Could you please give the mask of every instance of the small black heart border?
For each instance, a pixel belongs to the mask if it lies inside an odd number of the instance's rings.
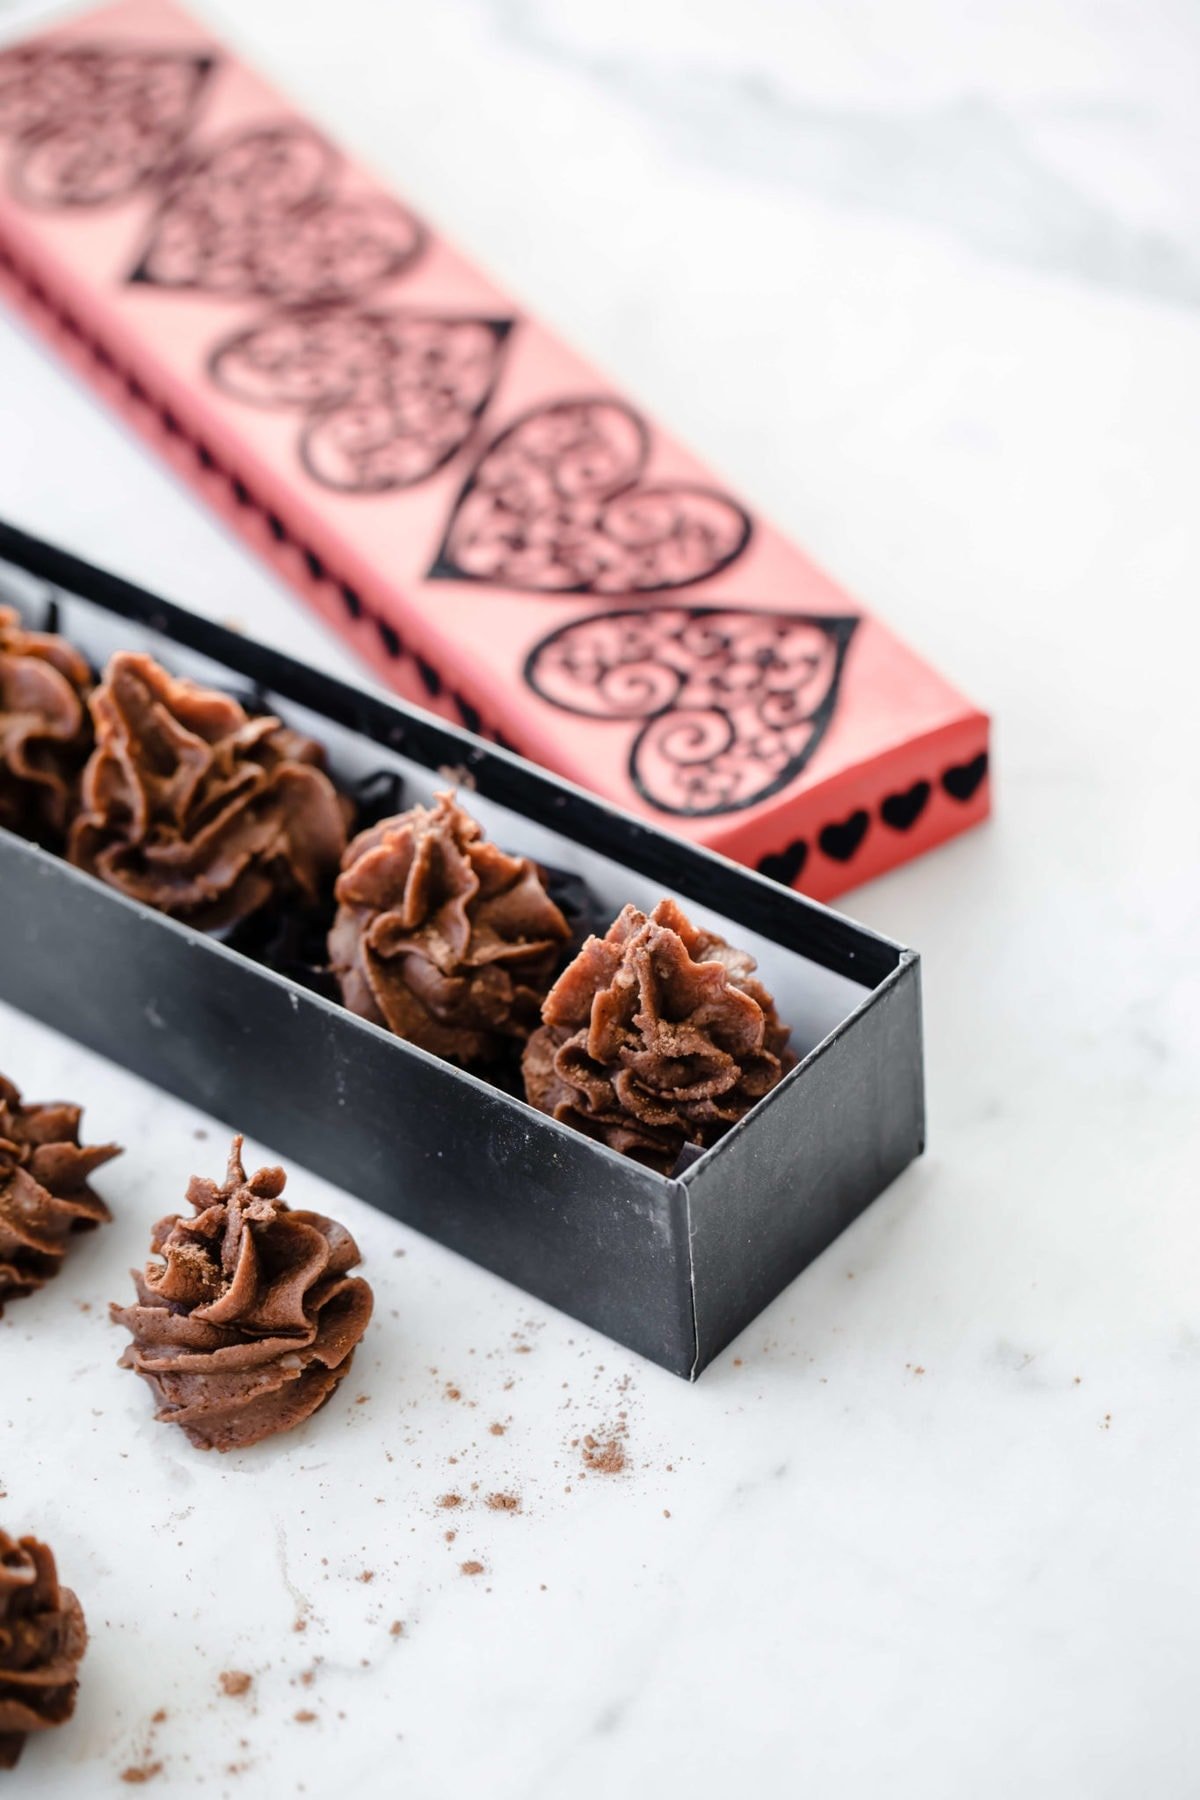
[[[854,860],[875,825],[870,812],[859,807],[843,819],[828,823],[816,833],[816,845],[826,858],[844,866]],[[935,781],[922,778],[909,787],[885,796],[877,810],[878,821],[895,834],[910,832],[924,814],[935,791]],[[963,807],[973,799],[985,781],[989,771],[989,753],[986,748],[965,763],[950,765],[936,778],[936,788]],[[756,872],[785,886],[794,887],[809,861],[813,846],[804,838],[795,838],[779,851],[765,853],[755,864]]]

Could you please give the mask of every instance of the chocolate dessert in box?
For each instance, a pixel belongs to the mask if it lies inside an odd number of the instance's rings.
[[[424,712],[362,693],[2,526],[0,533],[0,996],[683,1376],[693,1377],[920,1152],[924,1138],[919,973],[916,955],[761,877],[670,836]]]
[[[123,0],[0,53],[0,283],[41,329],[403,695],[488,735],[642,818],[825,899],[980,821],[988,809],[986,717],[596,372],[327,141],[202,26],[163,0]]]

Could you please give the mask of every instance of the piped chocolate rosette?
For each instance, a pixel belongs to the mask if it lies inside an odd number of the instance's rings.
[[[82,1146],[78,1140],[82,1108],[65,1103],[23,1104],[19,1090],[0,1074],[0,1314],[6,1302],[38,1290],[59,1271],[71,1236],[111,1220],[105,1202],[90,1188],[90,1178],[97,1169],[121,1153],[118,1145]]]
[[[60,636],[24,630],[15,611],[0,606],[0,825],[51,847],[61,848],[76,802],[81,772],[92,746],[92,727],[86,702],[93,682],[87,660]]]
[[[438,795],[432,809],[419,805],[360,834],[347,848],[335,892],[339,907],[329,941],[330,959],[347,1008],[440,1056],[467,1065],[493,1063],[515,1044],[521,1045],[540,1022],[540,1008],[571,932],[568,922],[547,891],[544,874],[533,860],[508,854],[486,838],[477,824],[449,792]]]
[[[88,1644],[83,1611],[75,1593],[59,1584],[54,1557],[48,1547],[30,1535],[15,1539],[0,1529],[0,1770],[11,1770],[17,1764],[28,1736],[64,1724],[74,1711],[78,1682],[77,1671]]]
[[[302,1423],[323,1404],[346,1375],[373,1311],[372,1289],[363,1278],[348,1273],[362,1260],[353,1237],[342,1226],[318,1213],[292,1209],[280,1198],[287,1178],[281,1167],[264,1168],[247,1178],[241,1161],[242,1137],[234,1137],[224,1184],[194,1176],[186,1194],[196,1216],[167,1215],[155,1226],[151,1240],[152,1261],[134,1275],[137,1303],[110,1307],[111,1318],[130,1332],[133,1340],[119,1361],[146,1379],[158,1403],[158,1420],[179,1425],[197,1448],[226,1451],[247,1447]]]
[[[346,840],[347,804],[326,774],[321,746],[269,715],[251,715],[231,696],[170,675],[146,654],[115,654],[90,702],[97,744],[84,772],[81,811],[70,832],[69,860],[136,900],[209,931],[230,926],[277,899],[315,908],[336,873]]]
[[[788,1033],[767,990],[754,978],[755,960],[717,935],[694,927],[673,900],[663,899],[649,916],[628,904],[604,937],[591,937],[546,995],[541,1028],[532,1035],[522,1059],[527,1098],[539,1109],[665,1174],[672,1169],[685,1145],[710,1146],[780,1081],[793,1061],[787,1049]]]

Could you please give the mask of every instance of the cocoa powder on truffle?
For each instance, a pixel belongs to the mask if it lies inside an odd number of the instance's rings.
[[[58,1273],[71,1236],[111,1220],[110,1210],[90,1186],[90,1177],[97,1169],[121,1153],[118,1145],[80,1146],[79,1135],[82,1108],[65,1103],[24,1104],[18,1089],[0,1074],[0,1315],[6,1302],[33,1292]]]
[[[663,899],[649,917],[627,905],[604,937],[591,937],[546,995],[541,1026],[531,1037],[522,1058],[527,1097],[539,1109],[653,1168],[669,1173],[685,1144],[709,1147],[782,1079],[793,1060],[787,1050],[788,1034],[766,989],[754,978],[755,960],[713,933],[694,927],[673,900]]]
[[[64,1724],[74,1711],[78,1681],[78,1669],[88,1644],[82,1608],[74,1593],[60,1584],[53,1554],[48,1547],[30,1535],[15,1539],[0,1529],[0,1771],[14,1768],[29,1736]]]
[[[346,1376],[373,1309],[368,1282],[349,1273],[361,1259],[353,1238],[342,1226],[318,1213],[291,1209],[280,1197],[287,1178],[281,1168],[265,1168],[248,1178],[241,1162],[242,1138],[236,1136],[223,1185],[195,1176],[187,1189],[195,1217],[167,1216],[155,1227],[150,1246],[155,1259],[135,1276],[137,1303],[109,1308],[113,1320],[129,1329],[133,1339],[120,1361],[147,1380],[159,1404],[158,1419],[180,1425],[197,1448],[225,1450],[245,1447],[297,1425],[318,1409]]]
[[[205,930],[230,926],[279,898],[316,907],[333,879],[345,844],[348,808],[325,772],[322,748],[269,715],[251,716],[233,697],[172,676],[145,653],[120,652],[110,660],[102,683],[89,698],[97,744],[84,772],[80,810],[72,825],[68,847],[69,860],[135,899]]]
[[[512,1043],[522,1044],[539,1022],[541,1004],[570,933],[566,918],[548,894],[541,871],[530,858],[510,856],[492,843],[450,793],[441,793],[432,810],[419,805],[364,832],[347,847],[335,890],[339,910],[329,937],[329,956],[347,1008],[440,1056],[468,1065],[496,1061]]]

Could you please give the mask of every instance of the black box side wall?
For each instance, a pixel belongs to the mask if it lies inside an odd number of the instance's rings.
[[[681,1376],[691,1375],[695,1351],[683,1189],[540,1120],[498,1091],[491,1091],[183,928],[174,926],[0,830],[0,997],[391,1214]],[[164,1196],[164,1210],[184,1204],[181,1196]]]
[[[924,1099],[919,962],[911,953],[861,1012],[810,1057],[792,1084],[757,1113],[752,1129],[738,1130],[688,1177],[698,1373],[867,1207],[924,1148]]]

